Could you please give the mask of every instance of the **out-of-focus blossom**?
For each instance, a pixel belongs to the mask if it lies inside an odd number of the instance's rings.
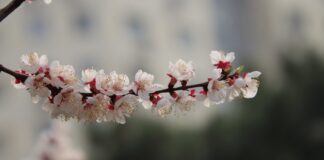
[[[162,117],[166,117],[166,116],[171,114],[174,111],[175,101],[172,97],[168,96],[163,97],[161,100],[159,100],[156,106],[157,113]]]
[[[70,141],[70,138],[67,133],[68,132],[68,128],[64,125],[56,122],[54,122],[52,128],[41,135],[36,145],[31,154],[28,158],[24,159],[25,160],[85,160],[85,154],[79,150],[76,150],[75,148]]]
[[[53,1],[51,0],[44,0],[42,1],[46,4],[49,4]],[[36,0],[26,0],[27,3],[31,3]]]
[[[196,98],[189,95],[188,91],[181,91],[178,95],[175,101],[176,107],[177,107],[181,110],[179,111],[185,112],[189,112],[195,104],[196,100]]]
[[[49,4],[53,1],[51,0],[44,0],[45,5],[46,4]]]

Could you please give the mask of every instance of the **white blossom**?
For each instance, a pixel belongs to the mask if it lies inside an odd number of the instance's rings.
[[[110,105],[109,110],[106,114],[106,120],[109,121],[114,121],[121,124],[125,124],[126,122],[126,117],[130,117],[130,116],[136,108],[138,106],[138,102],[135,96],[133,95],[128,95],[121,97],[116,101],[114,105]]]
[[[24,84],[28,90],[32,98],[33,103],[39,103],[37,102],[41,99],[39,98],[45,98],[49,96],[50,95],[50,91],[47,87],[47,86],[49,83],[49,79],[47,79],[43,73],[42,73],[35,76],[29,76],[26,80]]]
[[[33,52],[26,55],[23,55],[21,58],[22,64],[21,69],[27,71],[29,73],[36,73],[42,66],[45,70],[45,66],[46,68],[48,64],[48,59],[46,55],[41,55],[40,58],[36,52]]]
[[[47,101],[44,106],[43,109],[51,114],[53,118],[61,118],[67,120],[73,118],[75,118],[82,108],[82,96],[71,87],[66,88],[62,89],[62,91],[54,97],[52,103],[51,101]]]
[[[97,72],[96,70],[92,69],[85,69],[87,70],[83,70],[82,73],[82,79],[81,77],[82,82],[87,83],[91,82],[92,81],[96,78]]]
[[[261,74],[261,72],[257,71],[253,71],[255,72],[248,73],[243,75],[243,77],[241,77],[230,79],[230,85],[231,86],[227,87],[227,96],[230,101],[231,101],[237,97],[243,96],[245,98],[254,98],[258,90],[259,82],[259,81],[255,79],[258,78]]]
[[[174,111],[175,101],[172,97],[166,96],[164,97],[160,100],[158,102],[156,106],[157,113],[162,117],[162,118],[167,116],[168,115],[169,115]]]
[[[49,4],[53,1],[51,0],[44,0],[45,5],[46,4]]]
[[[135,77],[135,81],[132,86],[133,91],[138,95],[140,101],[145,109],[150,109],[152,105],[153,104],[149,101],[150,97],[149,94],[160,88],[162,88],[162,85],[158,84],[153,84],[154,78],[154,76],[145,72],[144,72],[141,70],[140,70],[136,73]]]
[[[78,115],[78,119],[82,121],[95,121],[99,122],[106,121],[106,115],[109,110],[109,108],[107,108],[111,105],[110,100],[111,99],[107,96],[102,94],[98,94],[92,97],[88,97],[85,104],[83,106]]]
[[[111,81],[111,77],[110,76],[105,74],[104,71],[105,70],[100,70],[97,74],[95,78],[96,86],[95,85],[96,89],[99,89],[97,90],[101,91],[101,93],[108,94],[108,89],[109,91]]]
[[[59,87],[63,87],[67,85],[71,85],[70,86],[74,85],[78,82],[77,78],[75,74],[75,70],[74,70],[73,66],[69,65],[62,65],[57,61],[53,61],[50,66],[50,72],[51,82],[53,86]]]
[[[121,95],[123,95],[129,92],[131,86],[129,84],[129,79],[127,75],[123,74],[118,74],[114,71],[109,74],[109,75],[111,79],[110,87],[109,90],[110,94]]]
[[[226,92],[224,89],[226,86],[226,82],[220,80],[218,79],[222,77],[221,76],[222,70],[220,69],[213,69],[214,73],[212,79],[209,81],[208,86],[208,90],[207,95],[208,99],[206,99],[204,103],[207,107],[208,105],[209,104],[220,104],[225,102],[226,96]]]
[[[154,76],[145,72],[144,72],[141,70],[140,70],[136,73],[135,77],[135,81],[132,86],[133,89],[135,93],[137,93],[140,98],[143,99],[148,100],[149,98],[149,92],[152,92],[153,90],[153,84]]]
[[[247,73],[243,78],[243,79],[245,83],[244,87],[241,88],[242,93],[244,98],[254,98],[257,93],[259,84],[259,81],[254,78],[258,78],[261,74],[261,72],[257,71],[253,71],[255,72]]]
[[[97,75],[97,71],[93,69],[87,69],[82,71],[82,75],[81,79],[83,83],[86,86],[82,87],[88,92],[91,92],[91,89],[95,89],[96,87],[96,80],[95,80]]]
[[[208,90],[207,92],[203,91],[201,92],[205,94],[200,94],[197,98],[198,100],[202,100],[204,105],[207,107],[210,107],[211,105],[224,103],[226,99],[226,82],[220,79],[222,75],[222,69],[214,69],[213,72],[212,76],[209,81],[208,84],[207,88]]]
[[[129,78],[124,74],[118,74],[114,71],[112,72],[108,75],[105,74],[103,70],[100,70],[96,77],[96,89],[97,89],[103,93],[109,95],[123,95],[129,92],[131,86],[129,84]]]
[[[236,78],[232,79],[229,80],[234,82],[230,82],[230,84],[227,88],[227,99],[230,101],[234,100],[236,98],[241,96],[242,92],[241,88],[245,86],[245,83],[243,79],[241,78],[234,79]]]
[[[186,112],[187,112],[191,110],[194,105],[196,101],[196,98],[193,97],[188,95],[188,91],[181,91],[178,95],[178,97],[176,99],[176,106],[181,110],[179,111]]]
[[[170,74],[178,80],[181,81],[186,81],[194,77],[195,74],[192,62],[185,62],[184,60],[180,59],[174,64],[171,62],[170,61],[169,66]]]
[[[210,53],[210,57],[212,64],[213,64],[218,68],[227,69],[231,67],[230,64],[231,63],[234,61],[235,57],[235,53],[233,52],[232,52],[225,54],[224,52],[218,51],[213,51]]]

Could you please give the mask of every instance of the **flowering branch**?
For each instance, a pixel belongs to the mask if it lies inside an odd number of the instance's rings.
[[[167,89],[159,84],[153,84],[154,76],[141,70],[136,73],[134,82],[130,83],[128,77],[124,74],[118,74],[114,71],[109,74],[105,74],[103,70],[97,71],[93,69],[87,69],[82,72],[82,79],[78,80],[75,75],[75,71],[73,67],[69,65],[61,65],[57,60],[48,65],[48,58],[44,55],[39,57],[37,53],[32,53],[22,56],[22,68],[17,71],[13,71],[0,64],[0,71],[9,74],[15,78],[12,84],[17,88],[25,88],[30,94],[34,103],[38,102],[42,99],[45,101],[43,109],[51,114],[53,118],[72,119],[76,119],[84,121],[113,121],[124,124],[126,121],[125,117],[129,117],[138,106],[142,106],[147,109],[151,109],[163,117],[172,113],[185,112],[190,111],[195,102],[199,100],[203,101],[205,106],[224,103],[226,101],[231,101],[237,97],[252,98],[256,95],[258,88],[260,82],[256,79],[262,74],[257,71],[246,73],[243,72],[243,67],[233,68],[231,64],[235,57],[233,52],[226,54],[222,52],[212,51],[210,57],[214,68],[212,76],[205,82],[196,84],[188,85],[189,80],[196,76],[191,62],[186,62],[180,59],[174,64],[170,62],[169,66],[170,70],[168,74],[170,80]],[[12,0],[7,6],[0,10],[0,22],[21,5],[25,1],[30,3],[35,0]],[[51,3],[51,0],[43,0],[47,4]],[[179,81],[182,86],[174,87]]]
[[[0,10],[0,22],[4,19],[9,15],[22,4],[25,0],[12,0],[9,4]]]
[[[190,85],[183,87],[184,86],[173,88],[168,88],[160,90],[155,91],[154,93],[150,93],[150,95],[158,94],[163,93],[171,93],[180,90],[188,90],[188,89],[201,87],[204,88],[208,86],[208,82],[203,82],[205,83],[193,84],[195,85]],[[12,76],[16,79],[16,82],[14,83],[24,83],[28,77],[27,75],[21,74],[17,72],[15,72],[5,67],[1,64],[0,65],[0,73],[2,71]],[[62,89],[63,88],[58,88],[53,86],[50,84],[49,83],[46,87],[52,92],[50,93],[55,93],[52,95],[57,95]],[[80,92],[80,93],[84,98],[89,97],[95,95],[95,93],[90,93]],[[137,95],[132,89],[129,94]]]
[[[53,118],[72,119],[77,119],[83,121],[113,121],[124,124],[126,121],[125,117],[129,117],[138,106],[153,110],[162,117],[174,113],[190,111],[196,102],[200,100],[207,106],[224,103],[226,101],[231,101],[236,97],[252,98],[256,95],[259,83],[257,79],[261,73],[257,71],[247,73],[243,72],[243,67],[233,68],[231,64],[235,57],[233,53],[224,54],[224,52],[212,51],[210,55],[211,61],[214,67],[212,76],[208,78],[206,82],[188,85],[188,83],[195,75],[192,62],[186,62],[180,59],[174,64],[170,62],[168,75],[170,79],[167,89],[159,84],[153,84],[154,76],[141,70],[136,73],[134,82],[130,83],[128,77],[124,74],[118,74],[114,71],[109,74],[105,74],[103,70],[86,69],[82,71],[82,76],[81,80],[77,80],[73,66],[67,65],[61,65],[57,60],[48,65],[48,58],[44,55],[39,57],[37,53],[32,53],[22,56],[22,68],[15,72],[0,64],[0,70],[14,77],[13,85],[17,88],[22,88],[27,89],[31,96],[33,102],[37,103],[42,98],[46,99],[43,109],[51,114]],[[180,82],[180,86],[175,87],[178,82]]]

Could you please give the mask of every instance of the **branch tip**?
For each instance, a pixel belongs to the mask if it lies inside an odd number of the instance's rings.
[[[12,0],[8,5],[1,9],[0,10],[0,23],[3,20],[15,10],[24,2],[26,1],[24,0]]]

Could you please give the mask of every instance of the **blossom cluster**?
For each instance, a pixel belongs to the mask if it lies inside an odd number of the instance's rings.
[[[107,73],[103,70],[87,69],[82,71],[82,76],[80,80],[76,76],[75,69],[70,65],[63,65],[56,61],[49,63],[46,55],[39,56],[36,52],[21,56],[22,65],[20,70],[16,71],[17,74],[24,75],[26,79],[17,78],[12,82],[16,88],[24,88],[30,93],[33,102],[36,103],[43,99],[44,102],[43,109],[51,114],[52,118],[61,118],[65,120],[72,119],[76,119],[82,121],[112,121],[123,124],[126,122],[126,117],[129,117],[139,106],[151,110],[162,117],[172,114],[183,113],[190,111],[197,101],[203,101],[203,104],[208,107],[212,105],[220,104],[234,99],[238,97],[251,98],[255,97],[260,82],[256,79],[262,74],[258,71],[250,72],[243,72],[243,67],[233,68],[232,63],[235,58],[234,52],[225,54],[219,51],[211,51],[210,57],[213,67],[212,75],[202,83],[189,85],[189,81],[195,76],[195,71],[192,62],[187,62],[181,59],[174,63],[170,62],[168,76],[170,79],[169,83],[165,88],[163,85],[155,83],[153,75],[140,70],[135,75],[135,80],[131,83],[128,76],[114,71]]]

